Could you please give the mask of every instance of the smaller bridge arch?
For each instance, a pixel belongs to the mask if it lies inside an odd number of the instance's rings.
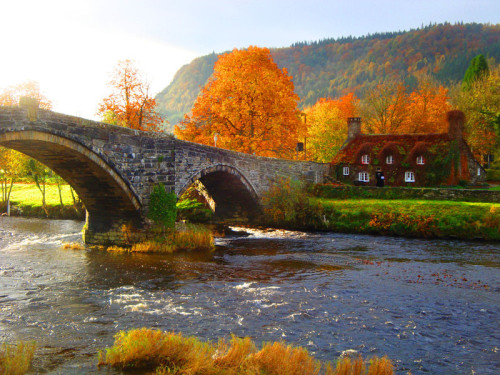
[[[229,218],[245,216],[251,218],[260,212],[260,199],[253,186],[243,174],[235,167],[227,164],[219,163],[205,168],[198,171],[189,177],[184,185],[179,190],[177,194],[179,197],[191,186],[198,182],[202,184],[195,187],[204,196],[217,217],[224,218]]]

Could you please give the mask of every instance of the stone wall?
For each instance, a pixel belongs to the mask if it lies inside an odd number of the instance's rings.
[[[315,195],[327,198],[358,198],[381,199],[414,199],[437,200],[443,200],[473,202],[487,202],[496,203],[500,202],[500,191],[494,191],[483,189],[464,189],[442,188],[416,188],[394,187],[387,187],[381,188],[366,186],[349,186],[347,185],[339,187],[327,184],[318,185],[313,188],[313,192]]]

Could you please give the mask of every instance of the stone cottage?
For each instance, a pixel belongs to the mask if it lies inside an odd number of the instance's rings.
[[[366,185],[375,186],[376,182],[375,173],[379,167],[384,174],[386,186],[419,186],[456,185],[462,182],[473,184],[484,182],[486,175],[485,170],[475,159],[463,136],[465,116],[461,111],[456,110],[448,112],[447,118],[449,126],[447,133],[437,134],[383,134],[369,135],[361,133],[361,118],[357,117],[348,119],[348,138],[332,162],[332,167],[337,180],[358,185]]]

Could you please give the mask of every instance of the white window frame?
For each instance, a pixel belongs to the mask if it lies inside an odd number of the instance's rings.
[[[477,176],[481,176],[481,169],[479,166],[477,169]]]
[[[367,172],[359,172],[358,175],[358,181],[365,182],[369,182],[369,173]]]
[[[370,158],[368,154],[363,154],[361,158],[361,164],[370,164]]]
[[[405,182],[415,182],[415,176],[413,171],[406,171],[405,174]]]
[[[344,176],[348,176],[350,171],[349,172],[349,168],[348,166],[344,166],[343,169],[343,174]]]
[[[419,165],[425,165],[425,160],[424,156],[420,155],[416,157],[416,164]]]
[[[386,158],[386,164],[390,165],[393,164],[394,164],[394,159],[393,155],[387,155]]]

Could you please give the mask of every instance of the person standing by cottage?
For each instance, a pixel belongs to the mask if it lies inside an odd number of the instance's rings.
[[[384,187],[384,179],[385,181],[384,173],[382,172],[380,167],[378,167],[376,173],[375,172],[376,182],[376,186],[379,187]]]

